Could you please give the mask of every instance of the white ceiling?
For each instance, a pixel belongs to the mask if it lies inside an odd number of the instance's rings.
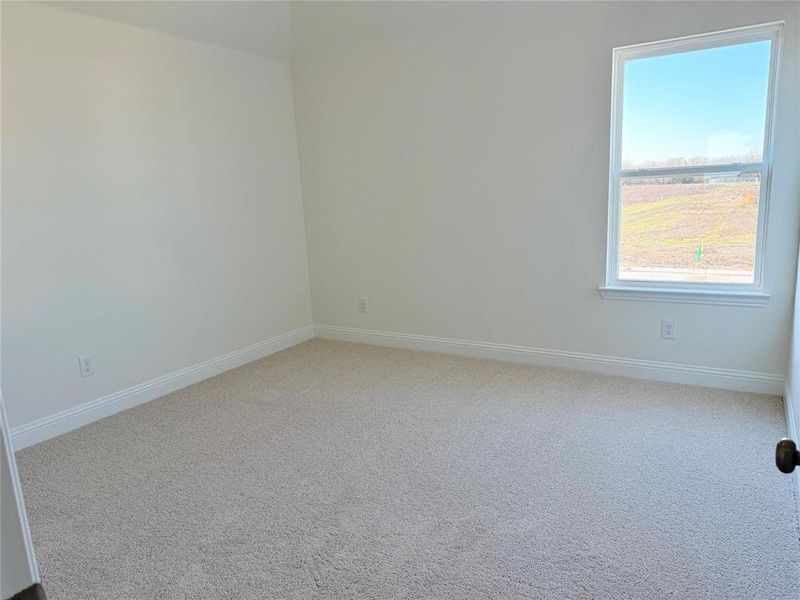
[[[386,39],[422,33],[435,33],[483,10],[485,3],[477,2],[327,1],[213,0],[61,0],[44,2],[49,5],[223,46],[286,59],[329,51]]]
[[[407,0],[387,0],[363,1],[298,1],[292,3],[291,53],[293,57],[312,55],[389,40],[405,39],[429,35],[438,35],[468,23],[473,25],[483,23],[486,19],[504,15],[518,3],[509,2],[442,0],[415,1]]]
[[[252,52],[286,59],[290,58],[291,2],[267,1],[217,0],[207,1],[179,0],[144,1],[136,0],[63,1],[45,2],[51,6],[92,15],[187,38]]]

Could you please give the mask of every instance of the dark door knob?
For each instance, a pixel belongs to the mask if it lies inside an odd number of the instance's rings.
[[[784,473],[790,473],[794,471],[795,466],[800,465],[800,452],[798,452],[795,442],[788,438],[784,438],[778,442],[776,449],[776,464],[779,470]]]

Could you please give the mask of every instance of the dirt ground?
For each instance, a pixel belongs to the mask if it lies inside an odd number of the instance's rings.
[[[712,184],[640,184],[623,186],[621,220],[621,269],[658,268],[752,271],[754,266],[759,187],[759,181]]]

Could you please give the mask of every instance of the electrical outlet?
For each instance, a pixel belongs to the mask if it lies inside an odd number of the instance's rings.
[[[676,331],[676,324],[674,320],[661,320],[661,337],[664,339],[675,339]]]
[[[368,313],[369,308],[368,303],[368,298],[366,297],[360,297],[359,300],[359,311],[362,313]]]
[[[79,357],[79,362],[81,377],[88,377],[94,374],[94,370],[93,355],[86,355]]]

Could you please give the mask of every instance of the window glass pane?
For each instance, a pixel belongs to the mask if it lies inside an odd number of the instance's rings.
[[[764,145],[771,41],[766,40],[721,47],[624,61],[622,135],[622,169],[636,168],[753,162],[761,162]]]
[[[726,173],[686,176],[653,178],[621,179],[621,205],[619,279],[646,281],[682,281],[750,284],[754,282],[755,247],[760,189],[760,176],[756,173]]]

